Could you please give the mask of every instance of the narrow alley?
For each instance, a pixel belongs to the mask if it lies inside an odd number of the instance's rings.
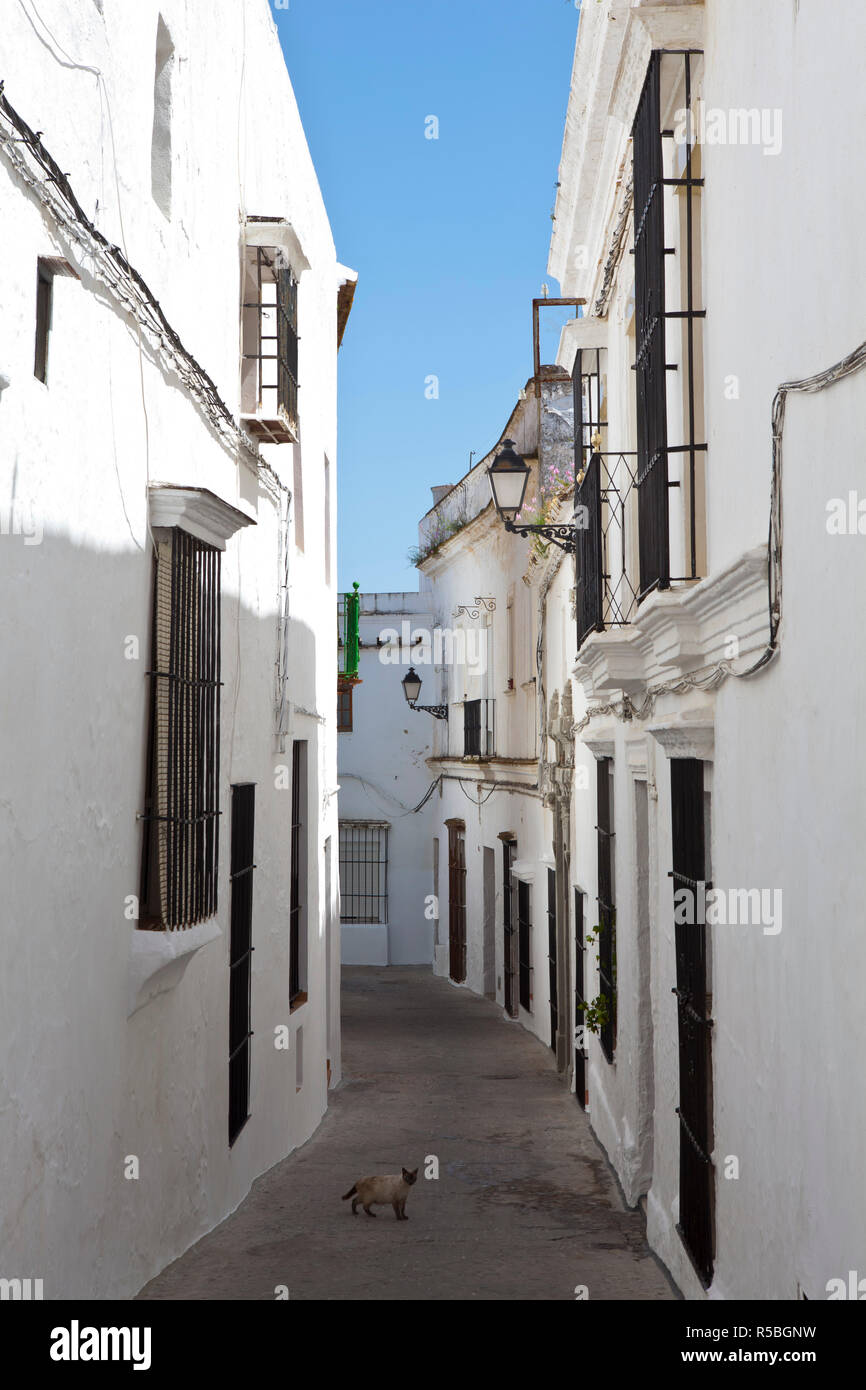
[[[308,1142],[262,1177],[236,1212],[144,1288],[140,1299],[273,1300],[284,1285],[291,1300],[480,1300],[671,1299],[677,1295],[645,1242],[642,1214],[626,1210],[587,1119],[557,1077],[552,1054],[525,1030],[507,1021],[493,1003],[415,967],[352,967],[343,971],[344,1080],[332,1096],[326,1119]],[[377,1207],[377,1221],[358,1215],[340,1197],[363,1175],[397,1172],[403,1166],[420,1170],[407,1202],[408,1223],[398,1223],[388,1207]],[[423,1179],[430,1156],[439,1160],[439,1180]]]

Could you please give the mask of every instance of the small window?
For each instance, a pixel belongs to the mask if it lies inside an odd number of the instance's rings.
[[[46,258],[39,258],[37,265],[36,334],[35,349],[34,376],[43,383],[47,382],[48,349],[51,326],[53,302],[53,286],[54,274]]]
[[[337,726],[338,732],[353,732],[353,685],[339,683],[337,697]]]
[[[297,442],[298,436],[298,283],[283,251],[275,247],[245,246],[242,275],[242,341],[241,410],[249,430],[258,438],[271,443]]]

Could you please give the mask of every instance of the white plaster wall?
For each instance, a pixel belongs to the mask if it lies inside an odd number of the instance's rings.
[[[594,720],[596,737],[613,739],[617,765],[617,902],[621,1040],[613,1068],[590,1042],[590,1116],[630,1199],[646,1188],[647,1168],[628,1159],[642,1091],[638,1071],[649,1037],[653,1063],[651,1177],[647,1206],[649,1238],[688,1298],[705,1297],[677,1234],[679,1143],[674,941],[671,882],[670,762],[645,725],[699,709],[714,725],[711,856],[713,883],[721,888],[781,888],[784,926],[775,936],[754,925],[711,928],[717,1244],[711,1298],[824,1298],[827,1282],[862,1263],[866,1217],[856,1156],[863,1152],[866,1096],[861,1064],[864,1022],[856,986],[864,968],[857,836],[865,811],[855,723],[863,703],[866,663],[850,604],[863,581],[862,535],[828,536],[826,503],[859,488],[860,441],[866,379],[860,375],[814,396],[788,397],[782,482],[785,566],[780,654],[761,677],[724,683],[716,694],[662,697],[650,721]],[[865,97],[856,67],[866,21],[860,6],[842,2],[831,26],[818,0],[764,7],[714,0],[706,6],[704,97],[708,106],[782,109],[782,153],[766,157],[759,147],[706,146],[703,153],[708,450],[708,547],[711,578],[766,539],[769,506],[771,405],[777,385],[832,365],[864,338],[864,303],[858,244],[862,191],[849,175]],[[635,755],[645,755],[650,811],[651,1013],[646,1012],[646,983],[631,973],[624,945],[633,928],[635,836],[626,812]],[[611,445],[628,429],[621,363],[628,360],[621,311],[634,270],[625,254],[610,302]],[[584,186],[603,208],[610,206],[609,168],[593,149],[584,157],[576,91],[561,169],[564,187]],[[574,791],[574,873],[589,895],[588,923],[596,907],[593,764],[589,792]],[[568,207],[559,205],[552,260],[562,267],[587,227],[604,225],[595,211],[580,212],[568,242]],[[590,247],[588,284],[603,262],[606,247],[600,233]],[[740,395],[726,399],[726,378],[737,377]],[[739,1160],[739,1178],[724,1177],[729,1158]],[[606,113],[609,88],[593,98]]]
[[[6,95],[69,174],[83,207],[111,241],[122,241],[190,350],[214,378],[231,410],[238,411],[239,212],[290,216],[310,262],[300,292],[305,554],[290,547],[291,736],[309,739],[309,1002],[288,1018],[289,792],[278,789],[274,771],[291,757],[275,748],[273,729],[279,543],[276,508],[249,470],[217,441],[195,406],[145,344],[141,368],[135,326],[106,296],[0,156],[1,297],[0,370],[11,382],[0,398],[0,467],[3,499],[39,519],[43,542],[27,547],[9,524],[0,539],[0,564],[7,601],[0,616],[0,650],[19,694],[4,715],[2,830],[5,950],[17,967],[2,980],[1,1146],[5,1179],[0,1258],[4,1275],[44,1277],[46,1297],[127,1297],[241,1202],[253,1179],[309,1136],[326,1107],[326,1059],[339,1077],[338,1009],[326,1030],[326,923],[336,913],[336,784],[334,596],[324,585],[323,455],[335,466],[336,256],[268,6],[216,1],[203,25],[177,0],[131,6],[106,0],[104,21],[89,0],[39,7],[51,31],[75,61],[100,68],[105,82],[56,60],[16,6],[4,17]],[[124,899],[138,890],[146,722],[150,577],[146,511],[147,481],[207,487],[232,505],[252,507],[258,522],[229,541],[222,563],[221,825],[218,938],[193,956],[180,982],[126,1018],[131,925],[124,917]],[[251,1117],[231,1151],[227,1145],[230,783],[257,782]],[[180,56],[174,116],[174,206],[169,224],[149,193],[154,50],[160,8]],[[76,262],[82,280],[56,279],[47,387],[32,376],[37,255],[62,255]],[[292,487],[292,445],[266,451],[273,466]],[[331,835],[334,853],[333,902],[324,903],[324,841]],[[295,1034],[304,1027],[304,1084],[296,1091]],[[124,1180],[124,1158],[133,1153],[141,1161],[138,1181]],[[291,1049],[273,1048],[274,1028],[289,1023]],[[128,634],[141,640],[140,659],[123,659]]]
[[[388,823],[388,925],[342,924],[343,961],[353,964],[415,964],[432,962],[434,925],[429,899],[433,892],[429,803],[413,815],[434,777],[427,765],[435,721],[429,714],[411,711],[404,697],[401,681],[413,660],[411,638],[417,632],[429,632],[434,624],[427,597],[417,593],[361,594],[359,683],[353,693],[353,732],[339,734],[339,820],[374,820]],[[433,666],[418,661],[417,670],[422,679],[421,703],[439,703],[438,673]],[[379,647],[381,635],[396,631],[398,642]],[[406,651],[402,650],[404,632],[411,639]]]

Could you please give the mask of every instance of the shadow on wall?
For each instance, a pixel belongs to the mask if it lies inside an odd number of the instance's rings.
[[[224,594],[222,600],[221,807],[218,916],[223,938],[202,948],[177,986],[127,1018],[131,896],[139,892],[150,664],[151,557],[148,552],[113,553],[74,546],[67,537],[45,533],[38,545],[5,530],[0,534],[0,635],[7,678],[0,742],[0,849],[6,950],[16,969],[0,973],[0,1152],[7,1181],[0,1222],[0,1263],[5,1271],[46,1277],[46,1297],[127,1297],[236,1207],[255,1178],[311,1133],[326,1106],[325,1060],[307,1056],[302,1096],[280,1082],[285,1055],[253,1043],[254,1092],[269,1099],[254,1108],[237,1154],[227,1143],[231,806],[227,783],[234,723],[233,781],[258,783],[254,933],[260,951],[253,961],[254,1031],[288,1014],[291,797],[274,790],[274,765],[287,759],[274,751],[274,664],[276,613],[261,618]],[[313,707],[317,635],[298,622],[293,623],[290,674],[302,674]],[[141,1181],[124,1181],[125,1155],[138,1155]],[[239,648],[242,678],[236,701],[234,671]]]

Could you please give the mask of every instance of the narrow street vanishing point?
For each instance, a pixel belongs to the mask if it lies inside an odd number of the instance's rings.
[[[494,1003],[415,967],[356,967],[343,970],[344,1075],[321,1126],[305,1145],[262,1177],[236,1212],[144,1288],[140,1299],[273,1300],[282,1284],[291,1300],[467,1300],[671,1299],[677,1297],[645,1241],[643,1214],[626,1209],[586,1116],[558,1080],[553,1055],[525,1030],[504,1018]],[[374,1221],[340,1198],[360,1176],[399,1171],[403,1165],[421,1170],[407,1202],[408,1223],[397,1222],[390,1207],[377,1207]],[[438,1180],[423,1177],[430,1155],[438,1159]]]

